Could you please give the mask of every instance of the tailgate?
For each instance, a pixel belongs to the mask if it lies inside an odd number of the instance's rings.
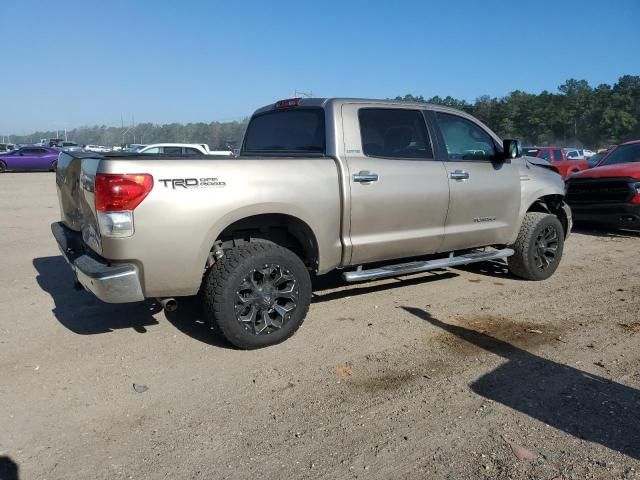
[[[101,158],[92,153],[76,152],[61,152],[58,161],[56,175],[56,183],[62,222],[71,229],[82,233],[83,240],[89,247],[98,253],[102,254],[102,249],[95,208],[95,177]]]

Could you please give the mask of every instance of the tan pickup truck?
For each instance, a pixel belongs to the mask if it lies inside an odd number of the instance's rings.
[[[484,261],[506,258],[511,274],[530,280],[545,280],[556,270],[562,255],[564,240],[571,228],[571,212],[563,200],[565,189],[560,175],[545,161],[521,156],[520,144],[513,140],[502,141],[476,118],[459,111],[435,105],[356,99],[287,99],[257,110],[250,120],[239,158],[184,157],[64,152],[59,157],[56,178],[62,219],[51,230],[81,285],[105,302],[120,303],[156,298],[168,309],[177,308],[176,297],[200,294],[211,326],[239,348],[256,348],[279,343],[292,335],[302,323],[309,308],[312,290],[310,277],[341,268],[346,282],[362,281]]]

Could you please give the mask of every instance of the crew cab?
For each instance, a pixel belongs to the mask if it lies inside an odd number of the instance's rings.
[[[640,140],[620,144],[608,151],[595,168],[574,175],[567,180],[567,199],[573,210],[576,221],[618,228],[640,228]]]
[[[570,175],[579,171],[585,170],[589,168],[589,162],[581,156],[569,158],[566,152],[562,147],[545,146],[543,147],[525,147],[524,151],[527,156],[540,158],[547,161],[556,168],[562,177],[566,178]]]
[[[487,126],[466,113],[442,106],[377,100],[296,98],[280,101],[257,110],[249,121],[239,158],[181,157],[123,154],[61,153],[56,178],[62,220],[51,225],[55,239],[82,286],[106,302],[132,302],[155,297],[168,309],[176,308],[176,297],[200,294],[211,327],[238,348],[256,348],[279,343],[292,335],[303,322],[312,300],[310,274],[321,275],[340,268],[347,282],[363,281],[504,258],[512,274],[527,280],[545,280],[557,269],[572,222],[571,211],[564,201],[564,181],[548,163],[523,156],[517,140],[500,140]]]

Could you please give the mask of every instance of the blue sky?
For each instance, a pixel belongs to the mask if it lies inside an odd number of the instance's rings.
[[[587,79],[592,85],[615,82],[621,74],[640,74],[640,0],[511,0],[507,0],[285,1],[160,1],[156,0],[62,1],[5,0],[1,1],[0,56],[4,61],[0,73],[0,135],[94,124],[119,125],[121,120],[162,123],[240,119],[261,105],[292,96],[295,89],[314,91],[315,96],[349,96],[383,98],[406,94],[451,96],[472,100],[481,95],[502,96],[516,89],[532,92],[553,91],[568,78]]]

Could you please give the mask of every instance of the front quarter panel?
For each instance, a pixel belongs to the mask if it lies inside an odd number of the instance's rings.
[[[525,215],[531,206],[540,198],[550,195],[565,196],[565,186],[562,177],[557,173],[549,169],[531,164],[522,157],[519,162],[521,193],[521,202],[519,218],[519,223],[512,239],[511,243],[515,242]]]

